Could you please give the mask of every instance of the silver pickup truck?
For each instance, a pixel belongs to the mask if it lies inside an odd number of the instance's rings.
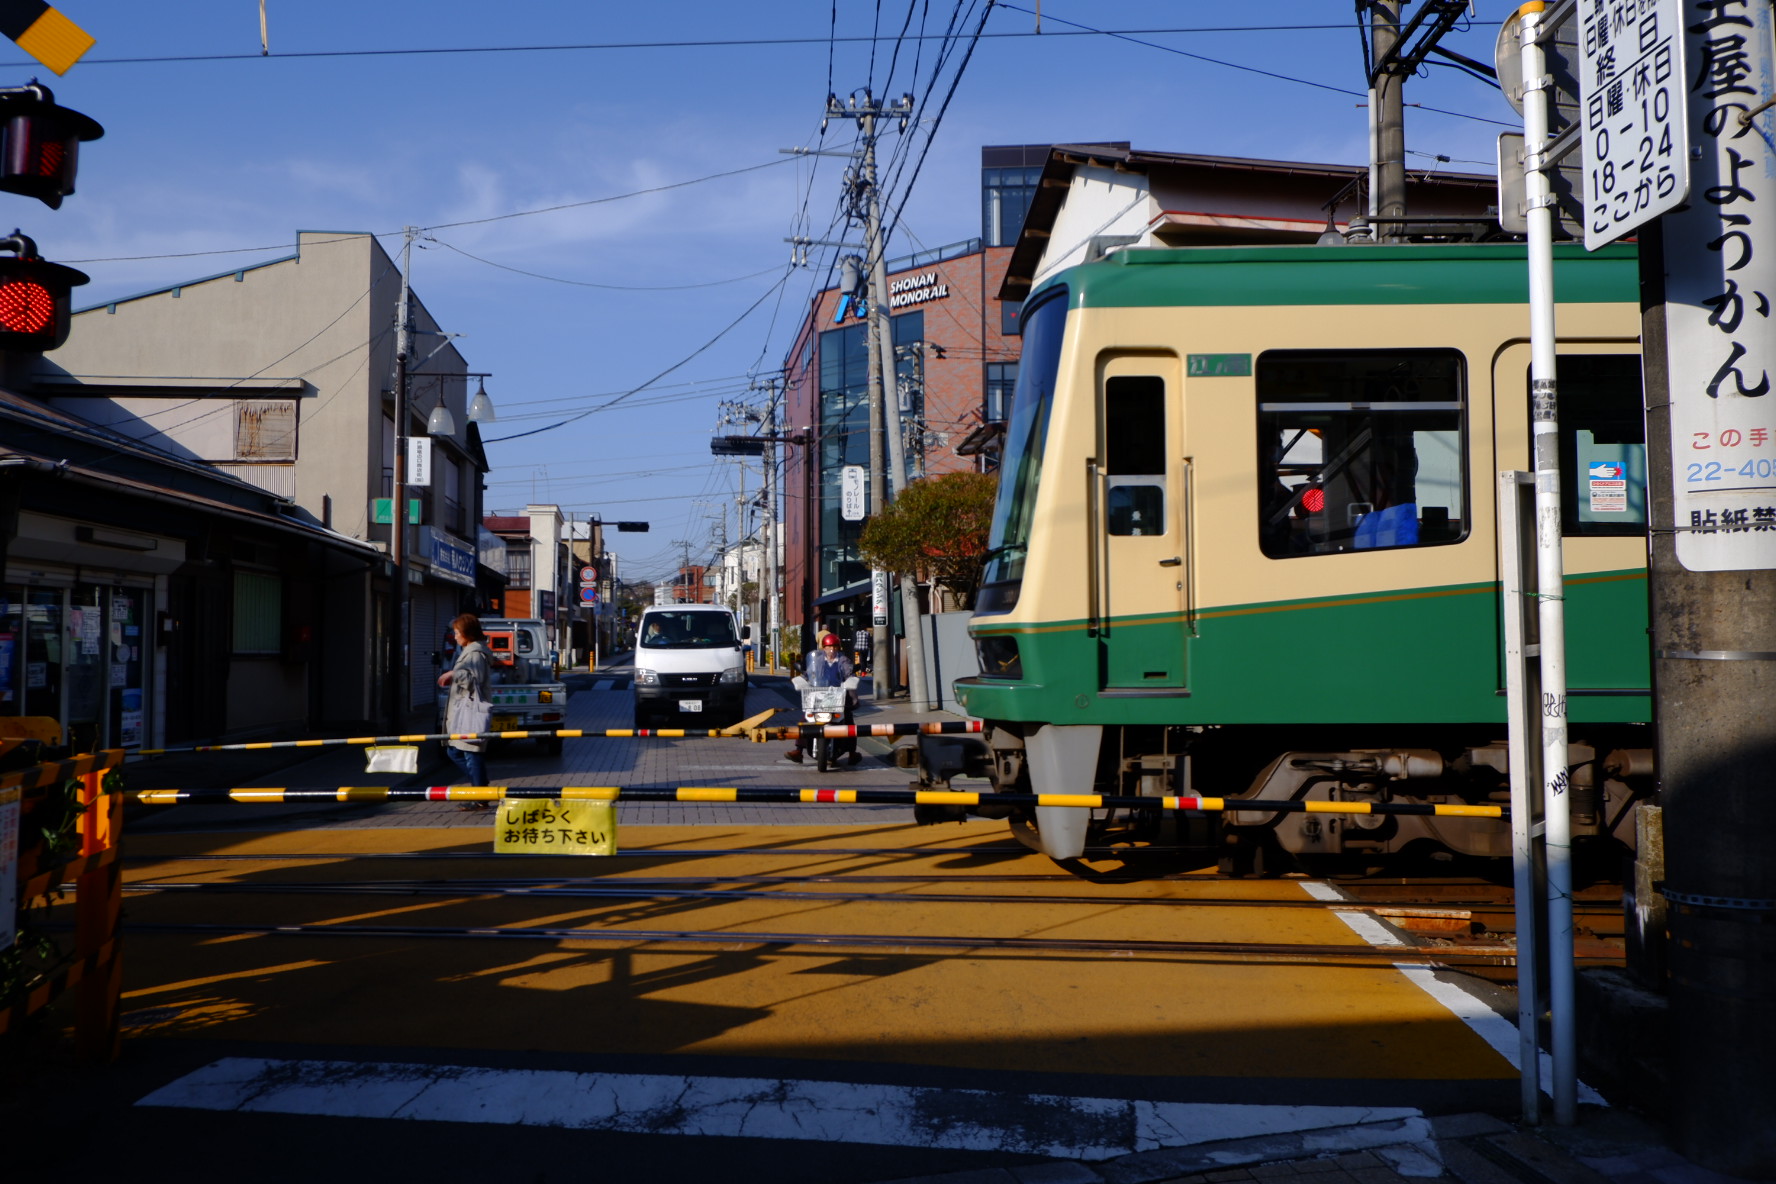
[[[481,622],[490,656],[494,679],[489,691],[493,705],[489,731],[556,731],[564,726],[568,689],[553,673],[545,623],[534,619],[482,618]],[[537,741],[544,753],[557,756],[563,747],[561,738],[552,736]],[[441,691],[437,697],[439,732],[446,731],[444,722],[448,691]],[[445,670],[454,661],[455,653],[447,650],[442,656]]]

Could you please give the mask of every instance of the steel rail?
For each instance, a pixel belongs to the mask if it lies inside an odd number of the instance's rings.
[[[278,804],[329,800],[349,803],[402,801],[506,802],[521,801],[570,801],[793,804],[1010,806],[1198,812],[1253,812],[1358,815],[1407,815],[1501,819],[1509,816],[1508,808],[1496,805],[1452,805],[1443,803],[1251,799],[1168,795],[1161,797],[1090,794],[1024,794],[874,789],[810,789],[718,787],[342,786],[338,787],[250,787],[190,789],[145,789],[124,791],[127,799],[147,806],[198,803]]]
[[[323,882],[139,881],[124,885],[123,891],[144,894],[158,893],[309,895],[375,895],[527,898],[656,899],[755,899],[873,903],[928,903],[1186,907],[1209,908],[1275,908],[1358,913],[1415,918],[1468,919],[1473,909],[1496,911],[1509,907],[1492,902],[1451,902],[1432,905],[1249,898],[1210,898],[1018,894],[852,892],[787,889],[698,888],[640,883],[573,885],[553,881],[532,885],[493,881],[327,881]],[[944,877],[933,877],[920,882],[944,883]]]
[[[383,926],[328,924],[269,925],[234,923],[135,922],[124,923],[126,933],[194,933],[397,939],[439,938],[745,946],[893,947],[906,951],[925,949],[1133,954],[1235,955],[1268,960],[1307,960],[1364,966],[1399,964],[1509,966],[1515,962],[1515,947],[1502,945],[1472,948],[1266,943],[875,934],[831,934],[732,930],[728,931],[553,927],[499,927]]]

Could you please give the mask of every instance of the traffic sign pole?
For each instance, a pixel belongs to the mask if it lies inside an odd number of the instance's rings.
[[[1542,706],[1542,763],[1548,898],[1548,951],[1554,1120],[1562,1126],[1576,1122],[1576,1029],[1574,1013],[1574,936],[1571,900],[1571,839],[1561,497],[1552,242],[1554,201],[1547,173],[1549,91],[1551,87],[1539,38],[1544,4],[1534,1],[1519,9],[1522,44],[1523,102],[1531,353],[1531,406],[1535,496],[1536,553]]]

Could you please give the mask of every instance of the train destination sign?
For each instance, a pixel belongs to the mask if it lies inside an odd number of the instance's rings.
[[[1776,335],[1771,320],[1776,288],[1776,111],[1765,102],[1773,68],[1772,6],[1762,0],[1685,0],[1682,10],[1689,66],[1680,76],[1688,92],[1691,204],[1660,219],[1666,272],[1665,309],[1670,396],[1671,467],[1676,557],[1688,571],[1776,569]]]
[[[1603,0],[1579,5],[1580,93],[1585,154],[1584,200],[1585,246],[1591,251],[1616,240],[1682,204],[1688,196],[1686,86],[1682,0]]]

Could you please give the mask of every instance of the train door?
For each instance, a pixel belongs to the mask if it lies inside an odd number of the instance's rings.
[[[1174,355],[1106,355],[1099,365],[1100,445],[1096,461],[1094,522],[1096,542],[1092,576],[1098,604],[1092,625],[1098,643],[1100,688],[1105,694],[1169,696],[1187,694],[1186,607],[1190,557],[1185,531],[1185,457],[1178,361]]]

